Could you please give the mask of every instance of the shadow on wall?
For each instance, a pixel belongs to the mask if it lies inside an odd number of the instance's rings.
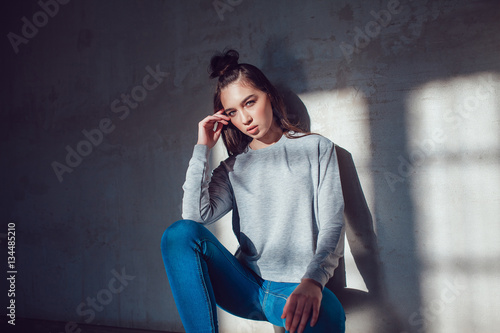
[[[337,145],[336,150],[345,205],[344,214],[346,221],[346,237],[357,267],[369,292],[354,289],[346,288],[346,275],[344,258],[341,259],[335,273],[326,286],[336,294],[344,307],[348,321],[347,326],[353,328],[358,325],[355,320],[363,325],[369,324],[372,332],[386,333],[391,332],[401,332],[403,328],[399,318],[393,310],[386,297],[376,235],[374,231],[373,220],[363,192],[352,156],[347,150]],[[278,86],[284,99],[290,119],[305,131],[310,131],[310,119],[306,107],[299,97],[286,87]],[[363,327],[356,327],[358,331],[363,331]]]
[[[368,118],[370,140],[365,144],[370,151],[369,171],[373,178],[373,212],[377,218],[375,224],[380,245],[384,279],[380,279],[380,267],[377,260],[370,212],[363,209],[364,198],[352,207],[354,216],[349,217],[346,206],[346,219],[359,218],[362,223],[347,221],[352,229],[347,234],[357,265],[370,292],[366,295],[362,293],[352,292],[343,301],[347,309],[351,306],[362,308],[373,300],[370,295],[386,291],[392,305],[396,306],[407,330],[425,331],[427,322],[437,316],[425,318],[422,312],[437,295],[424,299],[421,279],[428,269],[424,264],[430,259],[422,256],[423,234],[422,219],[424,215],[416,209],[424,200],[414,190],[420,186],[413,175],[419,166],[412,162],[412,150],[414,126],[409,120],[412,110],[407,103],[411,92],[419,89],[428,82],[448,79],[475,73],[500,71],[498,39],[497,34],[499,6],[496,1],[479,1],[474,3],[445,1],[439,2],[412,1],[404,4],[403,9],[387,28],[347,58],[336,59],[336,73],[331,78],[335,90],[353,87],[365,94],[368,110]],[[281,42],[274,37],[268,44],[278,45],[265,51],[272,53],[263,56],[264,71],[273,73],[277,60],[281,61],[279,68],[286,68],[284,80],[275,80],[296,113],[306,126],[311,125],[306,108],[291,91],[299,93],[310,91],[303,68],[298,60],[293,57],[286,38]],[[350,154],[339,148],[339,161],[344,172],[350,173],[348,182],[358,178]],[[338,31],[336,35],[338,41],[352,40],[352,36]],[[449,112],[458,117],[460,112],[457,105],[449,104]],[[369,8],[355,8],[354,13],[362,11],[370,12]],[[407,159],[411,163],[401,166],[401,158]],[[363,193],[352,184],[347,189]],[[352,22],[351,30],[363,21]],[[397,178],[388,179],[385,175],[389,172]],[[476,319],[464,319],[470,326]],[[304,79],[299,84],[292,82],[298,78]],[[387,290],[378,288],[385,284]]]
[[[378,247],[373,225],[373,220],[362,189],[352,156],[348,151],[338,145],[336,148],[345,207],[344,214],[346,221],[346,237],[357,267],[367,287],[368,292],[347,288],[338,282],[338,276],[333,278],[327,285],[338,297],[344,307],[347,316],[351,316],[351,322],[347,324],[352,327],[356,325],[354,319],[372,327],[372,332],[386,333],[391,332],[400,332],[403,328],[399,319],[389,303],[385,293]],[[344,270],[345,275],[345,267],[340,267]]]
[[[336,146],[345,205],[344,213],[346,220],[346,237],[357,267],[369,292],[354,289],[346,288],[345,262],[342,258],[334,275],[327,285],[338,297],[345,309],[347,318],[346,327],[358,331],[369,331],[375,333],[401,332],[403,328],[401,321],[393,310],[387,298],[372,216],[366,201],[351,154],[344,148]],[[289,52],[288,42],[286,38],[280,40],[274,37],[269,40],[263,56],[263,70],[273,82],[282,95],[285,103],[290,120],[306,131],[311,131],[311,120],[306,107],[295,91],[300,92],[307,91],[307,77],[300,62]],[[293,67],[293,71],[288,70]]]
[[[413,1],[402,14],[408,18],[406,22],[401,22],[398,33],[372,40],[369,45],[358,54],[353,55],[350,63],[342,61],[339,65],[339,75],[343,75],[345,82],[354,82],[355,72],[361,72],[366,69],[365,75],[370,78],[361,85],[373,84],[373,94],[368,97],[371,143],[375,145],[371,168],[375,175],[374,195],[378,234],[385,249],[394,249],[401,255],[393,256],[396,260],[384,261],[386,285],[390,287],[391,299],[413,298],[414,302],[400,301],[409,305],[409,316],[403,319],[411,326],[409,330],[423,332],[432,327],[437,331],[450,331],[436,325],[439,320],[456,322],[458,318],[452,319],[438,319],[439,312],[430,307],[442,291],[436,280],[432,281],[438,292],[431,294],[432,288],[424,283],[442,267],[429,272],[428,263],[430,258],[422,255],[427,250],[423,247],[432,235],[426,234],[422,221],[428,216],[417,210],[425,201],[425,196],[440,189],[429,187],[419,195],[414,189],[422,187],[414,173],[423,173],[413,159],[415,151],[411,148],[414,141],[415,124],[410,121],[412,111],[407,103],[409,93],[418,89],[427,82],[446,79],[478,72],[499,70],[498,51],[498,38],[491,33],[498,25],[499,2],[481,1],[461,7],[454,2],[444,1],[439,4],[424,4],[420,1]],[[447,328],[454,327],[472,332],[474,318],[465,319],[466,314],[460,319],[471,326],[457,326],[449,322]],[[388,169],[400,178],[389,187],[387,179],[382,176]],[[410,162],[408,173],[402,172],[401,157]],[[401,276],[402,280],[386,279],[396,273]],[[456,112],[459,106],[451,104],[448,111]],[[451,190],[446,195],[461,196]],[[441,119],[447,115],[441,113],[435,115]],[[447,278],[452,278],[456,273],[450,273]],[[430,223],[443,223],[437,219]],[[387,149],[376,149],[384,145]],[[376,73],[381,67],[385,70]],[[453,133],[444,133],[451,137]],[[427,124],[431,129],[434,125]]]

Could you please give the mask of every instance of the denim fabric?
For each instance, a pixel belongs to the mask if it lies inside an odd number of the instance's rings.
[[[211,232],[199,223],[188,220],[182,220],[176,222],[167,229],[162,237],[161,250],[167,274],[174,298],[186,332],[191,333],[209,333],[218,332],[216,305],[220,307],[231,314],[248,319],[259,320],[266,320],[277,326],[285,326],[281,316],[287,298],[294,290],[299,283],[287,283],[267,281],[239,262],[217,239]],[[344,332],[345,316],[343,308],[334,294],[325,288],[323,292],[323,296],[318,323],[312,328],[308,325],[305,332],[326,333]]]

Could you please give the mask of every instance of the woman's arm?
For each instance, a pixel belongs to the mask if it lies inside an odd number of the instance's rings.
[[[285,327],[292,333],[296,331],[300,333],[304,330],[308,320],[311,319],[310,325],[314,326],[317,321],[322,298],[322,290],[338,265],[338,261],[343,251],[344,220],[343,215],[344,205],[338,163],[334,144],[330,142],[326,147],[320,145],[319,174],[317,217],[319,225],[319,232],[317,242],[316,252],[299,285],[289,297],[283,310],[282,318],[286,318]]]
[[[190,161],[186,175],[186,179],[183,188],[184,192],[182,206],[182,215],[183,219],[190,219],[201,223],[208,224],[215,222],[228,212],[232,207],[232,192],[227,173],[222,163],[214,171],[210,178],[208,158],[211,149],[219,139],[223,124],[227,124],[228,117],[224,115],[220,111],[215,114],[205,118],[199,123],[198,142],[193,151],[193,155]]]
[[[309,278],[319,282],[323,288],[333,274],[335,269],[338,265],[339,258],[343,255],[343,238],[345,233],[344,212],[344,204],[338,162],[334,144],[328,141],[329,145],[321,149],[319,164],[319,174],[320,178],[318,188],[317,218],[319,231],[316,250],[312,260],[308,266],[303,278]]]

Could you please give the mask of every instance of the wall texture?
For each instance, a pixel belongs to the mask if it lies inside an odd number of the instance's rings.
[[[7,261],[7,224],[15,223],[16,317],[23,317],[171,331],[183,330],[166,278],[158,245],[164,229],[180,217],[181,184],[196,137],[197,122],[211,111],[213,83],[208,80],[206,68],[212,53],[230,46],[239,50],[243,61],[260,66],[271,80],[300,100],[309,117],[312,130],[325,135],[351,153],[373,218],[378,241],[383,286],[377,298],[351,305],[348,314],[348,332],[494,332],[499,325],[500,217],[500,5],[497,1],[427,0],[337,1],[256,1],[240,0],[152,1],[45,0],[16,3],[3,10],[1,115],[2,187],[0,244],[2,249],[2,268]],[[272,332],[271,326],[240,320],[221,313],[221,326],[225,332]],[[347,279],[350,289],[369,290],[364,275],[347,254]],[[235,246],[227,220],[213,229],[231,249]],[[5,297],[10,285],[3,279],[1,305],[4,310],[13,297]],[[220,149],[213,155],[214,165],[223,155]]]

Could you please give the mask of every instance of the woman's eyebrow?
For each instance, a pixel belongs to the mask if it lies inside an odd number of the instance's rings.
[[[254,94],[252,94],[244,98],[240,104],[240,105],[244,105],[248,100],[255,97],[256,95]],[[229,112],[234,110],[234,108],[227,108],[229,109],[225,109],[224,112],[225,113]]]
[[[254,96],[256,95],[252,94],[248,96],[244,99],[243,100],[241,103],[241,105],[243,105],[250,99],[256,97]]]

